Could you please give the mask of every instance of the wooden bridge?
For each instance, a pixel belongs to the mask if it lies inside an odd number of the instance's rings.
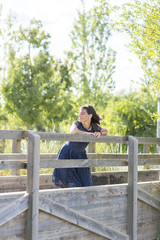
[[[156,144],[160,145],[160,138],[136,138],[132,136],[119,137],[117,136],[103,136],[98,140],[91,136],[50,133],[27,131],[14,131],[0,130],[0,139],[12,139],[14,144],[13,154],[0,154],[0,170],[5,169],[10,169],[14,170],[27,168],[27,178],[26,191],[21,191],[5,193],[5,176],[3,193],[0,193],[0,239],[19,239],[36,240],[40,239],[47,240],[52,239],[56,240],[61,239],[71,239],[98,240],[102,239],[119,240],[155,240],[158,233],[158,225],[160,221],[160,181],[144,182],[138,183],[138,166],[151,165],[160,165],[160,154],[138,154],[138,144]],[[105,185],[79,188],[39,190],[39,168],[95,167],[96,166],[128,166],[128,183],[115,185]],[[128,154],[106,154],[88,153],[88,159],[56,160],[56,154],[40,154],[40,140],[55,141],[74,141],[87,142],[120,143],[128,145]],[[28,141],[28,154],[23,154],[19,153],[19,144],[22,139]],[[19,183],[17,183],[17,191],[18,187]]]

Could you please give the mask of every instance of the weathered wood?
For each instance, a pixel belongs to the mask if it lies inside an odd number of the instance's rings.
[[[92,177],[93,185],[96,186],[102,185],[117,184],[127,183],[128,181],[128,173],[127,171],[121,172],[123,171],[117,171],[115,172],[92,172]],[[6,176],[0,177],[0,193],[7,192],[11,192],[24,191],[26,190],[27,176],[22,175],[24,176]],[[138,181],[143,182],[154,181],[158,181],[159,179],[159,171],[155,170],[149,170],[145,171],[139,171],[138,174]],[[40,184],[39,187],[41,189],[52,189],[54,188],[54,184],[52,182],[52,175],[50,174],[40,174],[39,177]]]
[[[1,161],[6,160],[23,160],[27,161],[27,154],[17,153],[13,153],[11,154],[0,154],[0,159]]]
[[[122,161],[116,160],[112,160],[112,161],[108,159],[109,160],[102,160],[94,159],[96,160],[80,159],[71,159],[69,160],[63,159],[59,160],[57,160],[51,161],[53,160],[47,161],[40,161],[40,167],[43,168],[65,168],[63,167],[67,168],[78,167],[78,168],[85,167],[90,167],[107,166],[127,166],[128,164],[129,163],[125,160],[120,160]]]
[[[102,171],[100,172],[92,172],[92,180],[94,185],[100,185],[117,184],[128,183],[128,172],[126,171]],[[138,182],[142,182],[157,181],[159,180],[159,171],[157,170],[149,170],[145,171],[142,170],[138,171]]]
[[[40,138],[38,134],[31,131],[29,131],[28,136],[28,158],[27,173],[28,171],[27,178],[27,191],[29,194],[29,208],[27,214],[26,239],[28,240],[38,240],[38,215],[39,209],[38,211],[39,199],[39,171],[40,151]]]
[[[105,225],[98,222],[92,219],[73,210],[62,205],[41,195],[40,194],[39,201],[39,208],[44,211],[48,213],[63,219],[79,226],[86,229],[99,235],[107,238],[111,240],[119,239],[120,240],[125,240],[129,239],[127,235],[119,232],[114,229],[113,229],[110,227],[105,226]]]
[[[26,161],[18,161],[10,160],[12,161],[8,160],[3,160],[5,161],[0,161],[0,170],[15,169],[13,170],[20,169],[26,169],[27,164]]]
[[[0,130],[0,139],[26,139],[27,133],[27,131],[13,130]]]
[[[88,148],[88,153],[95,153],[95,148],[96,144],[94,143],[89,143]],[[92,170],[90,171],[95,172],[95,166],[90,169]]]
[[[137,163],[134,162],[137,157],[131,151],[136,149],[134,145],[138,145],[133,137],[102,136],[98,141],[93,136],[75,135],[66,134],[42,133],[41,141],[44,136],[48,136],[46,140],[61,141],[74,141],[87,142],[126,143],[129,143],[129,147],[132,143],[133,149],[130,147],[129,156],[129,164],[125,156],[110,156],[110,158],[105,158],[99,155],[100,159],[94,156],[91,160],[63,160],[41,159],[41,166],[43,167],[48,166],[45,164],[52,164],[50,168],[57,167],[60,163],[64,168],[66,163],[68,167],[87,167],[91,164],[98,164],[95,166],[107,166],[103,164],[124,164],[129,167],[129,175],[128,196],[130,196],[128,202],[131,204],[128,212],[131,213],[130,217],[133,224],[133,229],[129,228],[129,239],[136,239],[136,227],[136,207],[137,203],[136,188],[136,171]],[[69,208],[71,212],[77,210],[85,212],[90,218],[90,214],[97,217],[96,222],[103,225],[103,220],[106,224],[105,220],[109,221],[111,225],[107,224],[109,228],[113,224],[114,227],[118,227],[117,232],[118,232],[126,228],[126,215],[124,218],[124,212],[127,208],[126,196],[119,196],[115,200],[111,189],[111,197],[105,196],[104,192],[100,193],[101,197],[105,200],[99,203],[100,197],[93,194],[89,196],[90,192],[89,188],[86,189],[87,201],[81,201],[83,191],[79,197],[78,202],[80,198],[79,206],[75,205],[78,201],[69,201],[66,199],[63,203],[67,200],[70,207],[71,203],[74,209]],[[31,164],[32,159],[38,159],[38,165],[39,163],[39,149],[35,148],[35,143],[36,141],[39,147],[40,138],[37,138],[39,135],[29,131],[24,132],[23,138],[26,138],[28,133],[29,143],[29,148],[30,150],[28,156],[28,186],[27,190],[30,195],[29,199],[30,209],[28,212],[27,223],[27,239],[38,239],[38,194],[37,187],[39,182],[38,173],[39,166],[35,165],[37,163]],[[150,156],[146,158],[139,157],[139,164],[141,163],[146,165],[150,162],[153,166],[156,161],[158,165],[160,159],[158,155],[155,157]],[[146,212],[147,204],[144,204],[144,209],[140,203],[140,212],[149,213],[151,219],[152,217],[152,210],[158,219],[156,210],[151,207]],[[148,143],[148,139],[137,138],[140,144],[156,144],[160,143],[159,139],[150,139],[150,142]],[[20,157],[18,162],[14,161],[8,160],[7,164],[13,165],[18,164],[22,164]],[[148,195],[142,190],[140,197],[145,201]],[[152,205],[157,207],[160,205],[155,200]],[[149,202],[150,204],[153,200],[149,194]],[[0,165],[6,164],[3,159]],[[86,208],[92,203],[92,207],[88,209]],[[134,161],[132,163],[130,160],[133,156]],[[16,132],[16,138],[22,139],[17,137],[19,133]],[[67,188],[67,192],[73,196]],[[112,217],[116,214],[117,219]],[[148,216],[142,215],[145,216],[148,222]],[[138,221],[142,218],[139,215]],[[67,206],[62,206],[65,210]],[[104,213],[107,213],[108,210],[107,218]],[[7,132],[5,131],[5,135],[7,136]],[[3,135],[1,139],[5,139]],[[106,165],[110,167],[114,165]],[[58,203],[61,196],[59,196]],[[80,220],[83,222],[84,218]],[[96,220],[93,219],[92,223]],[[96,224],[91,227],[97,226]],[[78,165],[72,165],[74,164],[80,164]],[[9,135],[7,138],[10,139]],[[24,160],[23,162],[25,168]],[[97,227],[98,231],[99,227]]]
[[[120,155],[114,156],[110,155],[106,156],[109,159],[101,159],[105,156],[101,155],[98,157],[98,155],[96,160],[94,156],[89,155],[88,159],[76,159],[65,160],[67,159],[55,160],[57,155],[51,155],[47,154],[49,155],[40,156],[41,160],[40,161],[40,168],[62,168],[81,167],[85,167],[114,166],[128,166],[128,161],[124,155],[124,157]],[[7,159],[12,158],[9,160],[0,160],[0,166],[0,170],[15,169],[26,169],[27,165],[27,164],[26,160],[23,160],[23,155],[21,161],[21,156],[11,155],[7,155]],[[146,165],[144,166],[151,165],[160,165],[160,156],[154,156],[150,154],[150,155],[143,156],[139,155],[138,165],[141,166]],[[0,159],[3,157],[3,156],[1,154]],[[4,158],[6,158],[6,156],[4,156]],[[90,158],[93,157],[93,159]]]
[[[159,211],[160,211],[160,200],[157,199],[150,194],[144,190],[142,188],[138,187],[138,198],[142,201],[155,208]]]
[[[21,147],[21,140],[19,139],[13,139],[12,142],[12,153],[20,153]],[[12,175],[20,175],[20,169],[19,168],[15,170],[12,170]]]
[[[95,153],[95,143],[93,142],[94,143],[89,143],[88,148],[88,153]]]
[[[128,165],[128,229],[129,239],[132,240],[137,240],[137,185],[138,179],[137,181],[138,161],[138,140],[131,136],[128,137],[129,144],[129,148]]]
[[[138,144],[160,144],[160,138],[145,137],[136,137],[137,141],[138,139]]]
[[[28,209],[28,198],[29,194],[24,194],[23,196],[17,199],[7,206],[3,207],[0,211],[0,226],[1,226],[7,222],[23,212],[27,209]]]
[[[99,142],[116,143],[126,143],[127,139],[127,136],[122,137],[118,136],[102,136],[98,139],[97,140],[94,136],[90,135],[72,134],[63,133],[65,134],[58,133],[42,132],[37,132],[40,136],[41,140],[46,140],[51,141],[49,140],[56,141],[64,141],[87,142]]]
[[[66,189],[46,190],[41,190],[40,194],[48,198],[64,205],[64,207],[68,207],[101,223],[124,233],[126,233],[127,217],[127,184],[100,186],[81,188]],[[58,239],[70,239],[101,240],[105,238],[77,226],[45,212],[40,210],[39,217],[39,231],[38,240]],[[138,217],[137,240],[147,240],[156,239],[157,232],[160,215],[159,211],[140,200],[138,202]],[[25,240],[24,233],[26,212],[24,212],[0,227],[0,239],[18,239]],[[153,196],[160,199],[160,193],[158,194],[160,187],[160,182],[147,183],[138,183],[140,187],[148,192]],[[22,193],[8,193],[6,194],[0,194],[0,210],[18,197],[22,196]]]
[[[99,138],[98,140],[91,136],[80,135],[76,134],[62,134],[58,133],[42,132],[37,132],[40,136],[42,141],[43,140],[47,140],[66,141],[76,141],[87,142],[85,141],[94,142],[99,142],[118,143],[127,143],[128,139],[128,137],[126,136],[122,137],[116,136],[101,136],[100,140]],[[12,130],[0,130],[0,138],[3,139],[26,139],[28,136],[28,131]],[[144,137],[136,137],[137,140],[138,138],[138,143],[141,144],[160,144],[160,138]]]
[[[144,144],[143,149],[143,153],[149,153],[150,151],[150,144]]]
[[[87,153],[87,156],[89,160],[92,159],[99,159],[103,160],[108,159],[110,160],[115,159],[119,160],[120,159],[127,160],[128,162],[128,154],[111,153],[105,154],[107,153]],[[27,162],[27,154],[15,153],[11,154],[0,154],[0,160],[26,160]],[[141,153],[137,155],[139,156],[138,157],[139,161],[144,160],[149,160],[147,159],[154,160],[160,160],[160,154],[154,153]],[[43,160],[56,160],[57,158],[57,154],[40,154],[40,159]]]

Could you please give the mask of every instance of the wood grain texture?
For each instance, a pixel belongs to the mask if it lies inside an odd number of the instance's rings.
[[[56,141],[67,141],[89,142],[98,142],[115,143],[126,143],[127,139],[127,136],[122,137],[120,136],[102,136],[98,139],[97,139],[93,136],[86,135],[80,134],[72,134],[62,133],[64,134],[59,133],[41,132],[37,132],[40,136],[41,140],[46,140],[51,141],[49,140]]]
[[[120,240],[125,240],[129,239],[127,235],[123,233],[121,233],[110,227],[108,227],[95,220],[94,220],[91,218],[81,214],[74,210],[64,206],[63,205],[56,202],[41,195],[40,194],[40,199],[39,208],[44,211],[69,222],[70,222],[87,230],[95,233],[101,236],[111,240],[119,239]]]
[[[127,183],[128,181],[128,172],[126,171],[107,172],[109,171],[105,172],[92,172],[92,177],[93,185],[96,186],[101,185],[118,184]],[[4,176],[0,177],[0,191],[1,193],[6,192],[10,192],[25,191],[26,189],[27,180],[27,176],[21,175],[23,176]],[[139,182],[158,181],[159,179],[159,171],[155,170],[148,170],[146,171],[139,171],[138,174],[138,180]],[[39,177],[39,188],[42,189],[51,189],[55,188],[54,184],[52,182],[52,174],[40,174]],[[158,188],[157,191],[158,193]]]
[[[40,151],[40,138],[38,134],[31,131],[29,131],[28,138],[28,158],[27,173],[28,171],[27,178],[27,191],[29,194],[29,208],[27,212],[27,216],[26,233],[26,239],[29,240],[38,240],[38,220],[39,208],[38,210],[39,202],[39,171]]]
[[[154,198],[151,194],[139,187],[138,190],[138,198],[142,201],[148,204],[149,205],[150,205],[155,208],[159,211],[160,211],[160,201],[158,198],[157,200],[155,196]]]
[[[0,139],[25,139],[27,135],[27,131],[9,130],[0,130]]]
[[[119,185],[114,185],[98,186],[82,188],[40,190],[40,194],[44,197],[59,204],[63,205],[66,209],[69,208],[96,221],[108,227],[113,228],[119,232],[127,234],[127,184],[121,184]],[[43,240],[49,240],[54,239],[58,240],[63,239],[103,240],[108,239],[74,224],[59,218],[48,213],[40,210],[39,215],[39,226],[38,239]],[[156,239],[158,224],[160,220],[160,212],[154,207],[138,199],[137,231],[137,240],[151,240]],[[25,239],[24,230],[25,230],[26,212],[23,212],[0,227],[0,239]],[[154,197],[159,199],[160,193],[160,181],[148,183],[139,183],[140,188],[146,191]],[[15,201],[24,195],[24,192],[20,193],[10,193],[0,194],[0,207],[1,209]]]
[[[17,199],[10,204],[4,207],[0,210],[0,226],[1,226],[7,222],[23,212],[27,209],[28,209],[28,204],[29,194],[24,194],[23,196]]]
[[[128,229],[129,239],[132,240],[137,240],[137,191],[138,173],[138,140],[131,136],[128,137],[129,143],[129,147],[128,166],[128,208]]]

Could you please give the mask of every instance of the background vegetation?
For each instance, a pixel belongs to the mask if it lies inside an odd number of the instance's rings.
[[[70,125],[77,117],[77,113],[80,105],[87,103],[92,104],[103,118],[102,125],[108,128],[110,135],[127,135],[151,137],[156,137],[157,102],[160,84],[160,62],[159,58],[160,54],[160,20],[159,16],[160,8],[159,1],[134,1],[134,4],[125,4],[120,8],[115,7],[110,7],[107,0],[95,0],[97,6],[86,12],[84,1],[82,1],[82,10],[77,12],[77,16],[73,24],[73,29],[70,34],[70,38],[72,43],[71,49],[67,50],[64,59],[58,59],[50,54],[49,48],[50,44],[50,34],[46,32],[41,21],[34,19],[27,23],[29,27],[18,25],[15,17],[10,14],[7,19],[1,19],[0,24],[0,49],[1,53],[0,58],[0,80],[1,84],[0,93],[0,129],[30,129],[42,131],[69,132]],[[140,59],[142,67],[145,73],[145,77],[141,81],[139,88],[133,89],[127,92],[123,91],[117,94],[112,94],[116,83],[112,80],[115,69],[116,52],[110,48],[108,43],[113,31],[122,31],[126,32],[130,35],[131,41],[128,47],[130,51],[134,51]],[[0,143],[0,152],[9,151],[12,145],[2,141]],[[44,143],[44,147],[41,151],[54,151],[52,144]],[[107,147],[107,151],[117,151],[118,147]],[[106,147],[100,146],[97,151],[106,151]],[[111,15],[114,11],[116,21],[111,20]],[[120,151],[122,152],[126,151],[124,146]],[[22,152],[25,149],[23,145]]]

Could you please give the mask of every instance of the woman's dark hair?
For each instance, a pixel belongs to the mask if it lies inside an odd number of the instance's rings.
[[[98,124],[99,126],[100,124],[101,119],[102,121],[102,117],[97,114],[95,110],[91,105],[87,104],[80,107],[83,109],[85,109],[88,114],[92,114],[91,123],[92,130],[95,132],[99,130]]]

